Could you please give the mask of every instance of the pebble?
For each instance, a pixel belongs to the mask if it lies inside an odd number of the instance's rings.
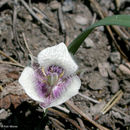
[[[58,1],[54,0],[55,1],[50,2],[50,7],[52,10],[56,10],[60,7],[60,3]]]
[[[127,68],[130,68],[130,63],[128,62],[124,64],[129,67]]]
[[[1,109],[0,112],[0,120],[6,119],[9,115],[9,114],[5,109]]]
[[[110,55],[110,59],[112,63],[114,63],[119,64],[121,59],[120,53],[118,52],[112,52]]]
[[[87,22],[89,22],[87,18],[79,15],[78,14],[75,18],[75,22],[81,25],[85,25],[89,23]]]
[[[122,74],[130,76],[130,69],[124,65],[122,63],[120,66],[119,64],[119,69]]]
[[[115,79],[111,81],[110,89],[113,94],[117,92],[119,89],[120,88],[119,85],[118,81]]]
[[[98,67],[100,74],[104,77],[108,77],[108,71],[110,68],[109,63],[105,62],[104,63],[100,63],[99,62]]]
[[[124,80],[122,85],[121,85],[125,92],[126,91],[128,93],[130,93],[130,82],[126,80]]]
[[[73,0],[65,0],[63,4],[62,11],[65,12],[69,12],[73,11],[75,7],[74,2],[71,1]]]
[[[106,83],[103,78],[102,78],[100,74],[96,73],[95,74],[90,77],[89,76],[90,82],[89,83],[89,87],[94,90],[99,90],[103,89],[106,85]]]
[[[112,72],[110,64],[107,62],[102,62],[104,63],[99,63],[98,66],[99,71],[102,76],[107,78],[108,77],[112,78],[112,79],[116,78],[116,75]]]
[[[103,33],[104,29],[105,31],[104,26],[101,26],[97,27],[97,30],[102,31]]]
[[[101,112],[101,111],[106,104],[105,101],[103,101],[95,105],[90,107],[90,113],[93,115],[95,115]]]
[[[93,48],[95,46],[93,41],[89,38],[86,38],[84,42],[85,42],[85,46],[88,48]]]
[[[25,117],[29,117],[27,116],[31,115],[31,111],[29,110],[28,109],[25,113]]]

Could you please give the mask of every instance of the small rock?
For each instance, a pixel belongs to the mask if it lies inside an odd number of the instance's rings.
[[[31,111],[29,110],[28,109],[25,113],[25,117],[29,117],[27,116],[31,115]]]
[[[124,65],[123,64],[119,65],[119,68],[118,68],[121,73],[125,75],[130,76],[130,69]]]
[[[91,113],[89,109],[84,109],[86,110],[85,114],[91,119],[93,118]]]
[[[73,1],[71,0],[65,0],[63,4],[62,11],[65,12],[70,12],[74,10],[75,6]]]
[[[106,83],[102,77],[100,77],[102,76],[97,73],[96,73],[94,74],[90,77],[89,76],[90,82],[89,83],[89,87],[94,90],[99,90],[103,89],[106,85]]]
[[[126,102],[127,105],[129,101],[130,104],[130,97],[129,99],[130,95],[130,92],[129,94],[127,90],[124,90],[128,93],[125,93],[123,97]]]
[[[130,93],[130,82],[126,80],[123,80],[123,83],[121,85],[124,90],[125,91],[129,93]]]
[[[116,118],[117,119],[122,119],[124,117],[118,112],[116,112],[112,110],[111,112],[112,116]]]
[[[120,54],[119,52],[112,52],[110,55],[110,59],[112,63],[114,63],[119,64],[121,59]]]
[[[106,71],[108,71],[108,74],[111,79],[115,79],[116,78],[116,74],[112,72],[111,68],[110,68]]]
[[[45,130],[50,130],[49,126],[47,124],[45,127]]]
[[[98,29],[96,30],[102,31],[103,33],[104,29],[104,26],[100,26],[96,28]]]
[[[78,14],[75,18],[76,23],[80,24],[81,25],[85,25],[89,23],[87,22],[89,22],[87,18],[79,15]]]
[[[93,115],[95,115],[101,112],[101,111],[105,105],[106,104],[105,101],[102,101],[102,102],[90,107],[90,113]]]
[[[113,79],[116,78],[116,75],[112,72],[110,64],[107,62],[103,62],[105,63],[100,63],[99,62],[98,67],[100,74],[104,77],[108,77],[108,76]]]
[[[117,92],[119,89],[120,88],[119,85],[118,81],[115,79],[111,81],[110,89],[113,94]]]
[[[86,38],[84,42],[85,42],[85,46],[88,48],[93,48],[95,46],[93,41],[89,38]]]
[[[1,109],[0,112],[0,120],[6,119],[10,114],[4,109]]]
[[[52,10],[56,10],[60,7],[60,3],[58,1],[54,0],[55,1],[50,2],[50,7]]]
[[[98,66],[99,71],[102,76],[104,77],[108,77],[108,71],[110,68],[109,64],[107,63],[99,63]]]
[[[128,62],[124,64],[129,68],[130,68],[130,63]]]

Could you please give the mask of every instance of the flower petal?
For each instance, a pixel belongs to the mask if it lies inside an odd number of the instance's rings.
[[[30,67],[26,67],[22,73],[19,79],[19,83],[20,83],[27,94],[29,96],[33,99],[40,102],[43,102],[43,98],[41,98],[38,94],[36,90],[35,79],[34,70]]]
[[[68,87],[67,85],[66,91],[62,93],[60,97],[58,98],[48,106],[47,107],[47,108],[55,106],[57,106],[65,102],[71,98],[71,97],[76,95],[77,94],[78,94],[81,84],[81,82],[78,76],[76,76],[72,77],[71,81],[72,80],[70,85]],[[45,110],[46,108],[43,107]],[[42,106],[42,102],[41,105]]]
[[[75,73],[78,68],[77,64],[75,62],[72,58],[65,44],[63,43],[61,43],[52,47],[49,47],[41,51],[38,55],[38,60],[39,64],[45,68],[46,69],[51,65],[57,65],[62,67],[62,69],[63,67],[65,71],[65,75],[69,75]]]

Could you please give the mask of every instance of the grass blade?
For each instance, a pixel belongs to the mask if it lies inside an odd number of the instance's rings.
[[[87,29],[77,36],[77,38],[76,38],[72,41],[68,47],[69,52],[73,54],[74,55],[82,43],[86,38],[92,31],[93,29],[99,26],[110,25],[117,25],[121,26],[130,27],[130,15],[112,15],[114,16],[110,16],[103,19],[88,27]]]

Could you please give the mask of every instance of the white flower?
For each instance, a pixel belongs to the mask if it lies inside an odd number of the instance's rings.
[[[74,60],[72,58],[68,51],[68,50],[64,43],[61,43],[57,45],[52,47],[49,47],[43,50],[38,54],[37,63],[33,61],[32,67],[26,67],[22,73],[19,79],[19,83],[23,86],[23,88],[28,95],[33,99],[39,102],[40,102],[40,104],[44,109],[62,104],[63,103],[73,96],[77,94],[80,88],[81,84],[81,82],[79,78],[76,74],[78,67]]]

